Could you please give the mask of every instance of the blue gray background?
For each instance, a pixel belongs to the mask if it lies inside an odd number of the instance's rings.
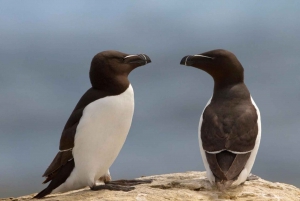
[[[91,1],[12,1],[0,1],[0,172],[0,197],[18,196],[39,191],[45,187],[41,176],[52,160],[58,150],[58,144],[63,126],[80,97],[90,86],[88,74],[91,59],[97,53],[104,50],[112,49],[130,53],[146,53],[152,58],[152,63],[131,73],[130,79],[134,89],[136,104],[132,127],[126,142],[118,157],[111,168],[112,179],[131,178],[139,176],[196,170],[204,170],[198,147],[197,130],[200,114],[212,93],[213,81],[209,75],[197,69],[178,65],[184,55],[199,53],[214,49],[221,48],[234,52],[245,68],[245,81],[261,111],[262,117],[262,143],[252,172],[267,180],[290,183],[300,187],[299,160],[300,128],[299,124],[300,76],[300,23],[300,1],[294,1],[166,1]]]

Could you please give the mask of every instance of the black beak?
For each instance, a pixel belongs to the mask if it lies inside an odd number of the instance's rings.
[[[212,57],[207,56],[199,54],[197,55],[188,55],[182,58],[181,62],[179,63],[182,65],[188,66],[192,66],[202,61],[203,63],[203,61],[214,60],[214,58]]]
[[[191,66],[192,64],[190,63],[192,63],[190,58],[194,56],[191,55],[186,55],[188,56],[183,57],[181,60],[180,64],[182,65]]]
[[[149,63],[151,63],[151,61],[150,57],[145,54],[138,54],[136,55],[129,55],[125,57],[124,56],[124,61],[125,63],[136,64],[145,65]]]

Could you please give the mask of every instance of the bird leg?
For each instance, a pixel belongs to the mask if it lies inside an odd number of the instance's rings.
[[[104,183],[111,181],[111,178],[109,170],[108,169],[107,173],[102,176],[97,180]]]

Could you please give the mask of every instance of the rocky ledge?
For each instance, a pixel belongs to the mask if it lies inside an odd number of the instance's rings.
[[[264,180],[260,178],[258,180],[246,181],[243,185],[230,189],[225,193],[219,192],[216,188],[211,186],[205,175],[205,172],[196,172],[192,172],[168,174],[142,177],[140,178],[145,179],[153,179],[152,184],[143,184],[136,186],[136,189],[129,192],[104,190],[98,191],[92,191],[88,188],[82,189],[61,194],[52,194],[41,200],[44,201],[101,201],[181,201],[193,201],[197,200],[210,201],[225,201],[229,200],[244,201],[295,201],[300,201],[300,189],[294,186],[277,182],[275,183]],[[0,201],[18,201],[31,200],[35,194],[14,198],[8,198],[0,199]]]

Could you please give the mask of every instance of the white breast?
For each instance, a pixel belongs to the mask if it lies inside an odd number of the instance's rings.
[[[58,187],[54,192],[61,192],[87,186],[93,186],[97,179],[98,179],[105,174],[116,158],[120,151],[125,141],[131,125],[134,109],[134,94],[131,84],[126,91],[119,95],[115,96],[111,96],[99,99],[91,103],[84,109],[83,114],[77,127],[73,152],[75,163],[75,168],[65,183]]]

